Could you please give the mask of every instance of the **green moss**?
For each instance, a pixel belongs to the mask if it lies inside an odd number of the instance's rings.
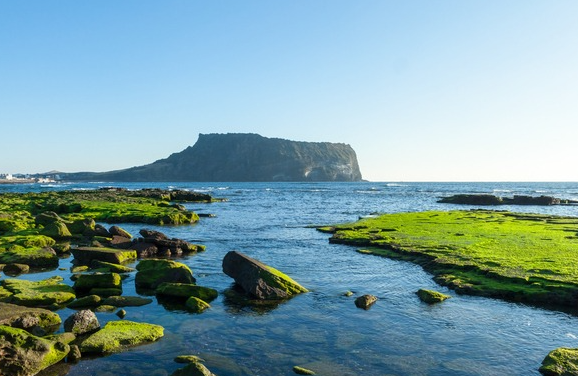
[[[59,263],[59,259],[55,253],[51,248],[39,248],[35,247],[29,248],[14,244],[8,248],[0,248],[0,263],[4,264],[15,263],[26,264],[32,267],[57,267]]]
[[[578,349],[564,348],[559,348],[552,351],[545,357],[539,370],[543,374],[547,376],[573,376],[578,375]]]
[[[293,369],[294,373],[301,375],[314,375],[317,374],[313,371],[302,367],[296,366],[294,366]]]
[[[152,289],[155,289],[164,282],[168,282],[194,284],[195,280],[190,269],[187,265],[172,260],[156,259],[148,259],[146,260],[141,260],[136,268],[138,272],[135,277],[135,283],[137,287]]]
[[[8,279],[3,281],[3,287],[14,294],[11,300],[12,303],[30,307],[53,307],[65,304],[75,299],[75,293],[71,287],[62,283],[63,277],[55,276],[44,280],[36,282],[17,279]]]
[[[434,274],[437,282],[454,289],[459,293],[487,296],[545,306],[554,305],[576,306],[578,299],[578,255],[575,250],[578,245],[577,227],[578,218],[490,211],[484,210],[469,211],[429,212],[387,214],[376,218],[367,218],[355,223],[335,226],[335,232],[330,242],[367,247],[361,252],[415,262]]]
[[[11,296],[14,294],[2,287],[0,287],[0,302],[10,302],[11,298]]]
[[[307,292],[309,291],[304,287],[285,274],[278,270],[270,266],[264,265],[265,267],[264,271],[260,273],[260,277],[270,286],[280,289],[290,295]]]
[[[97,260],[95,260],[91,263],[91,267],[97,269],[104,269],[108,271],[108,272],[121,273],[129,273],[137,270],[123,265]]]
[[[100,296],[96,295],[87,295],[89,296],[82,297],[75,300],[67,305],[68,308],[78,308],[93,307],[98,305],[101,304],[102,299]]]
[[[115,273],[105,273],[101,274],[85,274],[79,275],[74,284],[74,290],[81,294],[84,293],[86,294],[103,295],[102,289],[113,289],[115,292],[122,291],[122,280],[119,274]],[[113,295],[119,295],[118,293]]]
[[[424,289],[419,289],[416,293],[420,299],[421,300],[426,303],[431,304],[441,302],[447,299],[451,298],[451,296],[436,291]]]
[[[187,300],[185,304],[188,310],[194,313],[200,313],[209,308],[210,308],[210,305],[206,302],[196,297],[192,296],[187,299]]]
[[[156,294],[161,295],[174,297],[187,299],[192,296],[200,299],[204,301],[209,302],[217,298],[218,294],[217,290],[210,288],[191,284],[177,283],[170,283],[167,282],[160,284],[156,290]]]
[[[25,307],[19,305],[4,303],[0,303],[0,325],[3,325],[22,328],[33,331],[37,327],[42,329],[45,332],[51,332],[57,330],[61,323],[61,320],[59,315],[46,309]]]
[[[79,346],[82,353],[109,353],[116,352],[127,346],[133,346],[149,342],[155,341],[162,337],[164,330],[162,326],[144,323],[139,323],[128,321],[110,321],[103,328],[83,341]]]

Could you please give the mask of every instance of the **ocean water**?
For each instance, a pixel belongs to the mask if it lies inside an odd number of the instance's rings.
[[[217,375],[293,375],[292,367],[297,365],[314,370],[320,375],[460,375],[539,375],[538,369],[547,352],[558,347],[578,347],[578,317],[568,313],[547,310],[485,298],[458,295],[432,281],[432,276],[413,264],[357,253],[355,247],[329,244],[328,236],[307,226],[351,222],[369,214],[408,211],[467,209],[472,207],[435,203],[439,197],[460,193],[490,193],[507,196],[515,194],[546,195],[578,200],[578,183],[360,183],[157,183],[143,184],[109,183],[0,186],[0,191],[83,189],[105,186],[177,188],[206,192],[229,201],[209,204],[186,204],[188,208],[198,212],[215,214],[215,218],[204,218],[196,225],[159,227],[125,223],[124,228],[136,235],[141,228],[153,228],[171,236],[206,245],[207,251],[180,260],[192,268],[198,284],[218,289],[220,296],[204,314],[193,314],[156,300],[148,306],[126,308],[128,320],[161,324],[166,334],[160,341],[104,357],[85,359],[75,365],[65,364],[44,375],[168,375],[181,366],[173,361],[176,355],[193,354],[205,358],[205,365]],[[311,291],[275,306],[257,307],[244,305],[227,298],[225,292],[233,286],[233,281],[222,272],[222,259],[229,250],[237,250],[285,272]],[[578,206],[526,207],[509,206],[498,209],[578,216]],[[420,302],[414,292],[420,288],[429,288],[449,294],[453,297],[442,304],[430,306]],[[363,294],[374,294],[380,298],[368,311],[355,308],[354,297]],[[71,285],[68,272],[55,270],[21,277],[29,279],[41,279],[62,274]],[[132,274],[124,283],[124,295],[136,295]],[[114,314],[97,313],[101,324],[118,319]],[[64,321],[73,311],[64,308],[58,312]],[[72,259],[62,259],[60,267],[69,268]],[[342,296],[348,290],[355,292],[353,297]]]

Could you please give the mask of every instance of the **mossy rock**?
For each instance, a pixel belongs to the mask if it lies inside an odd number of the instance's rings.
[[[98,295],[102,295],[95,292],[94,293],[94,289],[111,289],[122,290],[122,279],[118,273],[104,273],[100,274],[85,274],[79,275],[74,284],[74,290],[80,293],[88,293]]]
[[[95,260],[97,260],[115,264],[121,264],[137,259],[137,252],[133,250],[124,250],[111,248],[97,247],[79,247],[71,251],[75,259],[79,264],[90,265]]]
[[[190,312],[196,313],[200,313],[204,311],[209,308],[210,308],[210,305],[206,302],[196,297],[192,296],[187,299],[187,300],[185,304],[187,308]]]
[[[188,363],[185,367],[177,370],[172,373],[171,376],[216,376],[209,369],[200,362],[196,361],[193,361]]]
[[[426,303],[431,304],[441,302],[447,299],[451,298],[451,296],[436,291],[424,289],[419,289],[416,293],[420,300]]]
[[[200,299],[206,302],[210,302],[217,298],[218,294],[217,290],[210,288],[191,284],[175,283],[171,283],[165,282],[158,286],[156,290],[156,294],[160,295],[186,299],[192,296]]]
[[[149,259],[145,260],[141,260],[136,268],[138,272],[136,274],[135,279],[135,283],[137,287],[149,289],[155,289],[163,283],[166,282],[179,283],[194,284],[196,280],[193,276],[192,272],[187,265],[172,260],[154,259]]]
[[[49,333],[54,331],[61,325],[61,319],[59,315],[47,309],[26,307],[18,305],[6,303],[0,303],[0,325],[4,325],[24,329],[33,333]]]
[[[128,321],[110,321],[102,329],[90,336],[81,343],[79,347],[82,353],[94,353],[103,354],[116,352],[128,346],[134,346],[150,342],[156,341],[164,335],[164,327],[157,325],[144,323],[140,323]]]
[[[294,366],[293,369],[294,373],[301,375],[313,375],[317,374],[313,371],[299,366]]]
[[[67,226],[72,234],[79,234],[87,236],[91,236],[95,234],[95,228],[96,224],[93,218],[85,218],[79,219],[74,221]]]
[[[95,312],[112,313],[117,309],[117,307],[109,305],[99,305],[99,306],[95,308]]]
[[[75,299],[75,294],[73,289],[68,285],[61,283],[63,277],[55,276],[38,282],[16,279],[8,279],[3,281],[3,287],[13,293],[11,301],[12,303],[29,307],[44,307],[55,308],[58,306],[63,305]]]
[[[204,359],[200,358],[199,356],[193,355],[180,355],[176,357],[174,359],[175,363],[186,364],[194,362],[204,362]]]
[[[40,234],[47,236],[54,239],[64,239],[72,237],[72,234],[64,222],[54,222],[46,225],[40,232]]]
[[[101,303],[102,299],[100,296],[96,295],[89,295],[77,299],[73,301],[66,306],[69,308],[80,308],[93,307],[97,306]]]
[[[102,304],[118,307],[141,306],[146,305],[152,303],[153,300],[149,298],[144,298],[136,296],[111,296],[103,300]]]
[[[10,301],[13,294],[13,293],[6,289],[0,286],[0,302],[8,302]]]
[[[0,248],[0,263],[4,264],[15,263],[26,264],[32,267],[44,268],[57,267],[59,263],[58,257],[53,249],[48,247],[42,248],[35,247],[29,248],[17,245],[13,245],[6,249]]]
[[[128,273],[136,271],[136,269],[122,265],[113,263],[106,262],[98,260],[95,260],[90,263],[91,268],[96,269],[105,269],[109,272],[120,273]]]
[[[47,211],[37,215],[34,219],[34,221],[36,224],[45,226],[52,223],[59,222],[64,222],[64,219],[62,218],[56,213],[52,211]]]
[[[542,362],[542,365],[539,370],[544,376],[574,376],[578,375],[578,348],[558,348],[549,353]]]
[[[10,356],[0,356],[0,369],[4,375],[34,375],[46,368],[63,360],[70,350],[70,346],[66,343],[61,341],[61,337],[56,337],[52,339],[48,339],[35,336],[22,329],[5,326],[0,326],[0,348],[4,354],[10,354]]]

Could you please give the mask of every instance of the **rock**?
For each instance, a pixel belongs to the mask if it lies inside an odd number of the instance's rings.
[[[177,363],[186,364],[194,362],[204,362],[204,359],[201,358],[195,355],[180,355],[176,357],[175,357],[174,361]]]
[[[33,247],[27,248],[13,244],[8,250],[0,250],[0,263],[6,264],[13,263],[25,264],[35,268],[52,268],[57,267],[59,263],[59,259],[55,251],[50,247]],[[46,237],[45,237],[47,239],[51,239]]]
[[[532,205],[539,206],[562,205],[574,205],[578,204],[578,201],[573,200],[561,199],[549,196],[538,196],[516,195],[510,198],[508,197],[502,197],[486,194],[459,194],[442,198],[437,202],[441,203],[445,203],[467,205],[480,205],[484,206],[503,205]]]
[[[44,334],[48,332],[52,332],[58,328],[61,323],[61,319],[59,315],[51,311],[40,308],[32,308],[6,303],[0,303],[0,325],[9,326],[26,330],[32,333],[39,334]]]
[[[82,272],[87,271],[89,270],[89,266],[85,265],[80,265],[78,266],[72,266],[70,269],[71,272],[74,273],[78,273]]]
[[[129,273],[135,271],[137,270],[133,268],[132,268],[122,265],[106,262],[98,260],[93,260],[90,265],[92,269],[106,269],[108,273],[109,272],[120,273]]]
[[[45,226],[52,223],[59,222],[64,222],[64,219],[63,219],[56,213],[52,211],[48,211],[38,214],[35,218],[35,224]]]
[[[188,310],[194,313],[200,313],[209,308],[210,308],[210,305],[206,302],[196,297],[192,296],[187,299],[187,300],[185,304]]]
[[[451,298],[451,296],[436,291],[424,289],[419,289],[416,293],[421,301],[430,304],[441,302],[449,298]]]
[[[248,293],[259,299],[284,299],[296,294],[309,291],[303,287],[289,277],[277,270],[258,261],[236,251],[230,251],[225,256],[222,264],[224,273],[233,278],[237,284],[243,288]]]
[[[317,374],[313,371],[302,367],[296,366],[294,366],[293,369],[294,373],[301,375],[314,375]]]
[[[140,306],[146,305],[152,303],[153,300],[149,298],[144,298],[136,296],[111,296],[103,300],[103,304],[117,307]]]
[[[133,242],[130,238],[122,237],[117,235],[113,235],[113,236],[108,243],[109,246],[113,248],[120,249],[128,249],[132,247],[133,246]]]
[[[112,236],[108,230],[103,226],[99,224],[96,224],[94,229],[96,237],[97,236],[101,236],[106,238],[110,238]]]
[[[170,375],[172,376],[216,376],[208,368],[201,363],[196,361],[192,361],[183,368],[177,370]]]
[[[57,306],[65,304],[75,299],[75,294],[73,289],[67,285],[60,282],[64,279],[58,276],[54,276],[50,278],[36,282],[32,281],[16,279],[8,279],[3,281],[4,288],[13,293],[11,300],[12,303],[29,307],[49,307],[53,308]]]
[[[200,299],[206,302],[210,302],[217,298],[218,294],[217,290],[210,288],[191,284],[175,283],[171,283],[165,282],[158,286],[155,292],[159,295],[168,296],[187,299],[192,296]]]
[[[70,350],[66,359],[67,363],[74,363],[78,362],[81,358],[82,357],[81,352],[78,346],[76,345],[70,345]]]
[[[89,296],[82,297],[75,300],[67,305],[68,308],[78,308],[93,307],[97,306],[101,303],[102,299],[100,296],[96,295],[87,295]]]
[[[116,316],[117,316],[122,319],[126,316],[127,313],[126,310],[122,309],[121,308],[118,312],[117,310]]]
[[[48,367],[59,362],[66,357],[70,350],[70,346],[66,343],[56,340],[47,339],[35,336],[22,329],[5,326],[0,326],[0,362],[0,368],[2,375],[17,376],[25,376],[34,375]]]
[[[12,263],[4,266],[3,271],[6,275],[11,276],[17,276],[21,274],[24,274],[29,272],[30,268],[29,266],[25,264]]]
[[[355,305],[359,308],[365,309],[366,310],[370,308],[378,299],[375,295],[366,294],[357,298],[355,301]]]
[[[132,239],[132,235],[127,231],[120,227],[115,225],[113,225],[108,230],[111,235],[115,236],[124,237],[122,238]]]
[[[8,303],[10,301],[13,294],[13,293],[8,290],[2,287],[0,287],[0,302],[4,302]]]
[[[95,308],[95,312],[113,313],[117,308],[117,307],[109,305],[101,305]]]
[[[71,250],[72,253],[75,259],[79,264],[90,265],[92,261],[97,260],[117,264],[122,264],[128,261],[135,260],[137,257],[136,251],[132,250],[123,250],[111,248],[87,247],[80,247]]]
[[[149,342],[155,341],[163,336],[164,329],[162,326],[144,323],[139,323],[128,321],[110,321],[102,329],[85,339],[79,346],[82,353],[95,353],[104,354],[118,351],[127,346],[134,346]]]
[[[169,238],[164,234],[158,231],[153,230],[141,229],[138,233],[143,237],[145,242],[156,243],[157,241],[164,240],[168,240]]]
[[[54,222],[45,225],[45,226],[39,233],[54,239],[64,239],[72,237],[72,235],[66,224],[63,222]]]
[[[196,281],[189,267],[184,264],[172,260],[152,259],[148,259],[146,260],[141,260],[136,267],[137,271],[135,279],[135,283],[137,287],[152,289],[156,289],[161,283],[167,282],[193,284]]]
[[[100,325],[96,316],[91,310],[82,310],[77,312],[76,312],[67,318],[64,323],[64,329],[66,332],[70,332],[76,335],[80,335],[90,333],[95,331],[99,329]]]
[[[539,370],[544,376],[567,376],[578,375],[578,349],[574,348],[559,348],[552,351],[545,357]]]
[[[157,246],[151,243],[145,242],[137,242],[132,244],[131,249],[136,251],[138,257],[141,258],[153,257],[156,256],[159,250]]]
[[[80,234],[86,236],[92,236],[96,234],[95,230],[96,224],[93,218],[86,218],[85,219],[81,219],[73,221],[72,223],[68,224],[69,231],[73,234]]]
[[[102,289],[113,289],[122,291],[122,281],[120,275],[116,273],[104,273],[100,274],[85,274],[79,275],[74,284],[74,290],[81,294],[87,294],[102,295],[96,292],[102,291]]]

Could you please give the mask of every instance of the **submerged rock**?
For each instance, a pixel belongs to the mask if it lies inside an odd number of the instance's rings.
[[[151,289],[155,289],[164,282],[192,284],[196,282],[191,270],[187,265],[172,260],[156,259],[148,259],[140,261],[136,268],[137,272],[135,278],[135,283],[137,287]]]
[[[5,326],[0,326],[0,363],[0,371],[2,375],[17,376],[27,376],[34,375],[46,368],[59,362],[66,357],[70,350],[69,345],[58,336],[49,339],[35,336],[22,329]]]
[[[152,303],[153,300],[149,298],[144,298],[136,296],[111,296],[107,298],[102,302],[105,305],[109,305],[117,307],[142,306]]]
[[[8,264],[4,266],[3,271],[6,275],[11,276],[19,276],[17,275],[28,273],[30,269],[29,265],[16,263],[11,263],[13,264]]]
[[[578,375],[578,349],[574,348],[558,348],[549,353],[542,362],[542,365],[539,370],[544,376],[573,376]]]
[[[237,284],[243,288],[248,293],[259,299],[281,299],[288,298],[296,294],[309,291],[288,276],[277,270],[245,255],[236,251],[230,251],[225,256],[222,264],[224,273],[233,278]]]
[[[218,294],[217,290],[210,288],[191,284],[175,283],[171,283],[165,282],[160,285],[155,291],[157,295],[160,295],[186,299],[192,296],[200,299],[206,302],[210,302],[217,298]]]
[[[170,375],[173,376],[217,376],[211,372],[207,367],[202,364],[199,358],[195,359],[191,357],[187,365],[183,368],[177,370]]]
[[[451,296],[436,291],[424,289],[419,289],[416,293],[421,301],[430,304],[441,302],[447,299],[451,298]]]
[[[196,297],[192,296],[187,299],[187,300],[185,304],[187,308],[190,312],[196,313],[200,313],[204,311],[209,308],[210,308],[210,305],[206,302]]]
[[[370,308],[378,299],[375,295],[365,294],[355,299],[355,303],[356,307],[361,308],[366,310]]]
[[[116,273],[105,273],[101,274],[85,274],[79,275],[74,284],[74,290],[81,294],[91,294],[103,296],[116,295],[120,295],[122,292],[122,281],[120,275]]]
[[[162,337],[164,333],[164,328],[158,325],[128,321],[110,321],[102,329],[88,337],[81,343],[79,347],[82,353],[97,353],[102,354],[116,352],[127,346],[134,346],[155,341]]]

